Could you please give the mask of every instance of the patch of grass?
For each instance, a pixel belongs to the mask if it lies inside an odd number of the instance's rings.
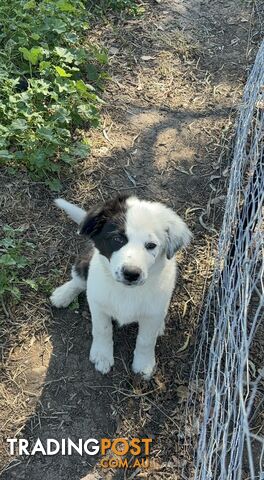
[[[69,309],[73,311],[78,310],[80,307],[78,298],[77,298],[69,305]]]
[[[21,299],[21,287],[26,286],[33,290],[41,292],[45,295],[50,295],[52,291],[59,281],[61,274],[60,270],[53,268],[50,270],[48,278],[41,275],[28,277],[27,273],[30,267],[32,267],[32,254],[35,247],[34,244],[23,239],[24,227],[14,228],[6,224],[3,228],[4,235],[0,240],[0,299],[3,299],[7,297],[11,298],[15,301]]]
[[[84,127],[97,126],[99,122],[99,108],[101,101],[99,96],[104,80],[107,76],[105,70],[108,60],[106,51],[88,43],[86,36],[89,26],[88,19],[91,14],[86,9],[85,5],[80,0],[30,0],[26,2],[21,0],[2,0],[0,7],[0,163],[9,166],[11,171],[19,167],[26,168],[34,179],[44,180],[50,188],[56,191],[60,188],[59,176],[63,164],[72,165],[77,159],[85,157],[89,152],[89,145],[76,130]]]
[[[4,298],[7,294],[17,300],[19,299],[21,294],[20,289],[21,285],[27,285],[36,290],[38,285],[32,280],[23,278],[23,270],[30,265],[30,260],[22,253],[27,249],[33,250],[34,246],[31,242],[24,241],[21,236],[25,229],[22,227],[14,229],[10,226],[6,225],[3,228],[4,235],[2,239],[0,239],[0,298]]]
[[[61,270],[55,267],[51,268],[48,276],[40,274],[33,268],[35,263],[34,258],[34,254],[35,244],[24,239],[25,227],[14,228],[8,225],[3,225],[3,235],[0,241],[0,301],[3,299],[13,300],[15,302],[21,298],[21,289],[24,294],[26,287],[48,297],[56,287],[60,284],[61,278]],[[76,310],[79,306],[78,301],[72,303],[71,308]],[[30,270],[34,270],[34,274],[30,275]]]
[[[35,278],[34,277],[34,281],[37,286],[38,291],[39,291],[46,295],[51,295],[52,291],[57,287],[60,281],[61,276],[61,272],[59,269],[55,268],[51,268],[49,272],[49,276],[47,278],[45,275],[45,277],[41,275]]]

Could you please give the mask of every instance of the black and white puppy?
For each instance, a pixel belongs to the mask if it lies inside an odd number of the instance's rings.
[[[56,204],[68,214],[79,226],[79,233],[87,236],[92,242],[85,257],[77,261],[72,270],[72,279],[56,289],[51,296],[51,303],[57,307],[67,307],[81,292],[86,290],[92,318],[93,340],[89,359],[94,363],[97,370],[106,374],[114,364],[113,350],[112,317],[121,325],[138,322],[139,328],[133,362],[134,373],[140,373],[147,379],[151,377],[155,366],[155,347],[157,336],[164,332],[164,323],[175,284],[176,276],[176,267],[175,252],[190,242],[191,234],[188,228],[181,218],[170,209],[160,203],[141,200],[135,197],[120,196],[88,212],[62,199],[56,199]]]

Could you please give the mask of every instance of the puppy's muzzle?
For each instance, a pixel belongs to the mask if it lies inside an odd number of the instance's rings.
[[[122,269],[122,277],[125,284],[129,285],[138,284],[142,283],[142,271],[140,268],[134,267],[123,266]]]

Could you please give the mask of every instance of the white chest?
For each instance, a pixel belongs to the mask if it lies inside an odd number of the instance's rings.
[[[138,322],[143,318],[148,318],[155,315],[162,316],[166,315],[173,289],[175,284],[176,266],[173,261],[166,269],[158,274],[149,277],[145,284],[138,286],[127,286],[114,280],[97,262],[91,263],[87,284],[87,297],[90,308],[94,303],[105,313],[117,320],[120,325],[124,325],[134,322]]]

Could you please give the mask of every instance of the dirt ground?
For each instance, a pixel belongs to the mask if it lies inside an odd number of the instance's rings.
[[[87,133],[92,143],[92,154],[64,177],[61,196],[87,207],[123,191],[166,203],[183,216],[194,234],[193,244],[179,256],[179,279],[170,309],[166,332],[157,345],[158,370],[153,379],[147,383],[133,375],[130,368],[137,329],[135,325],[120,329],[115,328],[115,365],[110,374],[103,376],[94,370],[88,359],[91,337],[91,322],[85,297],[66,310],[52,310],[48,297],[49,292],[68,278],[72,261],[82,245],[75,228],[52,204],[54,196],[42,183],[30,181],[26,172],[19,172],[15,177],[4,171],[1,177],[2,222],[16,227],[25,225],[25,237],[36,245],[37,254],[32,260],[31,278],[40,279],[39,292],[24,288],[20,304],[3,306],[4,323],[2,345],[3,368],[1,389],[2,469],[1,479],[53,480],[138,479],[192,479],[192,460],[183,436],[188,381],[190,373],[198,318],[213,262],[213,252],[223,213],[228,175],[234,120],[248,72],[260,40],[260,27],[263,10],[258,2],[235,0],[159,0],[144,2],[145,15],[134,19],[115,18],[94,27],[93,40],[110,48],[110,77],[104,97],[102,128]],[[18,435],[34,443],[38,437],[44,442],[48,438],[60,439],[69,437],[74,441],[80,438],[125,437],[152,437],[153,443],[150,469],[102,470],[98,464],[98,457],[60,456],[9,457],[6,440]]]

